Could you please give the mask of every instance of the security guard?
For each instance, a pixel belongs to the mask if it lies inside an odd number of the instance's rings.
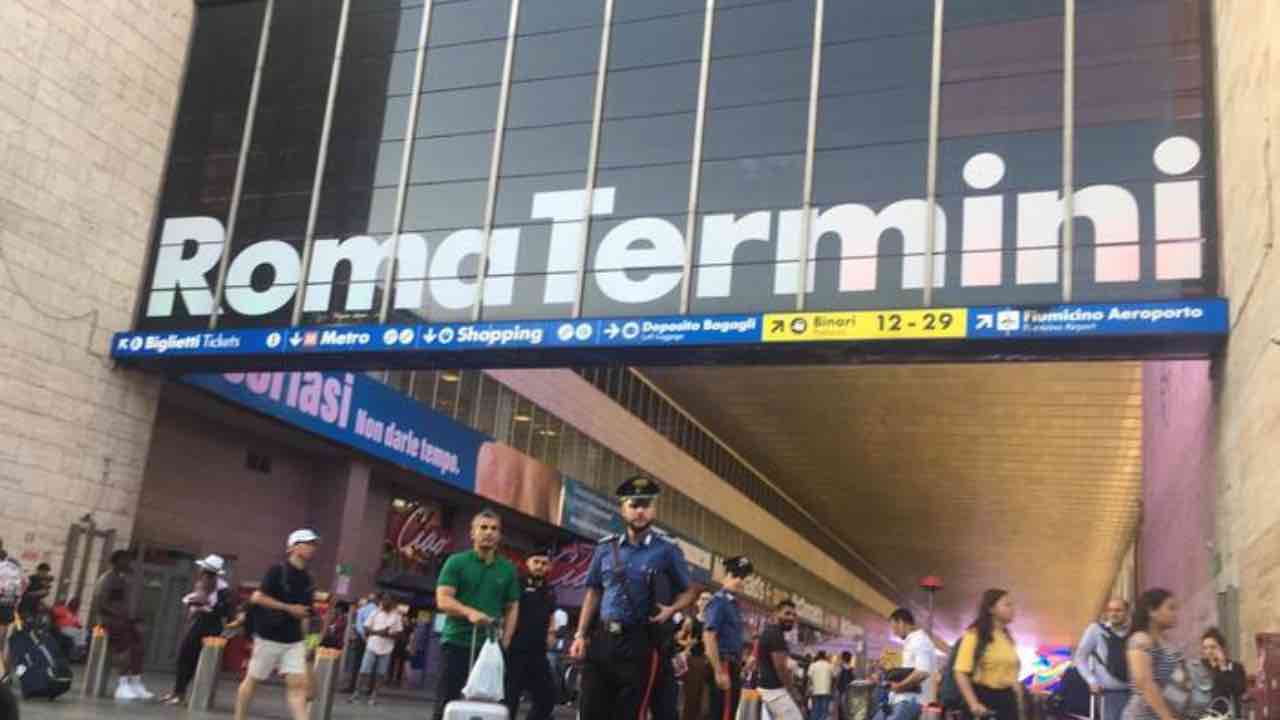
[[[675,613],[691,606],[697,591],[690,583],[686,561],[678,546],[654,533],[651,526],[656,515],[655,502],[661,490],[656,480],[643,474],[629,478],[616,489],[626,529],[622,534],[603,538],[595,548],[587,579],[587,591],[570,655],[584,660],[580,691],[580,720],[647,720],[660,667],[657,626],[667,623]],[[669,606],[658,602],[654,589],[660,578],[669,583],[676,597]],[[594,622],[598,610],[600,622]],[[653,720],[675,720],[657,717]]]
[[[735,597],[754,570],[750,560],[742,555],[724,560],[726,574],[721,590],[714,594],[706,607],[703,640],[706,656],[714,672],[709,678],[710,720],[731,720],[736,717],[741,691],[741,671],[745,639],[741,611]]]

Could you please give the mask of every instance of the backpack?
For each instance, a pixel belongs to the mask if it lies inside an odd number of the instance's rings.
[[[0,607],[15,607],[21,600],[25,578],[20,567],[10,559],[0,560]]]
[[[946,710],[966,709],[966,702],[955,680],[955,665],[959,649],[964,639],[963,635],[952,646],[942,669],[942,677],[939,683],[938,700]],[[976,669],[988,647],[975,648],[974,666]]]
[[[952,645],[942,669],[942,676],[939,683],[938,700],[946,710],[964,709],[965,701],[954,676],[954,670],[959,648],[963,640],[963,636]]]
[[[1127,683],[1129,679],[1129,673],[1126,654],[1128,637],[1114,633],[1104,625],[1099,624],[1107,650],[1106,660],[1103,664],[1111,677],[1120,682]],[[1102,661],[1095,651],[1094,658]]]

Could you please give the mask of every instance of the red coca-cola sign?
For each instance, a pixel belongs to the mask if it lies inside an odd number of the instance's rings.
[[[407,502],[394,509],[388,522],[387,539],[388,550],[393,554],[393,562],[403,571],[423,571],[432,566],[451,549],[452,539],[448,530],[444,525],[442,511],[438,506],[426,503]]]
[[[575,588],[584,587],[593,554],[594,546],[589,543],[574,543],[561,548],[552,559],[551,566],[547,578],[548,585],[554,588]]]

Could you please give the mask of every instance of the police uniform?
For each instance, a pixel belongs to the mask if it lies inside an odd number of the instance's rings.
[[[555,593],[544,580],[528,576],[522,582],[516,627],[506,658],[506,683],[505,698],[510,718],[514,719],[522,696],[527,692],[532,697],[532,707],[525,720],[551,720],[556,698],[551,669],[547,654],[547,638],[556,605]],[[538,550],[534,554],[551,557],[549,550]]]
[[[722,589],[713,595],[704,612],[706,632],[715,633],[721,667],[727,669],[731,686],[725,690],[717,686],[714,667],[708,677],[711,720],[733,720],[736,716],[741,690],[741,673],[745,641],[743,620],[736,596],[726,589]],[[739,556],[726,559],[725,568],[729,574],[739,577],[746,577],[753,572],[752,564],[746,557]]]
[[[590,634],[581,681],[580,720],[646,720],[655,700],[655,686],[662,669],[657,627],[649,620],[656,612],[655,586],[660,580],[669,583],[673,597],[685,591],[690,585],[686,560],[678,546],[650,530],[633,543],[625,533],[604,538],[596,545],[587,578],[587,587],[599,593],[599,615]],[[623,483],[616,492],[620,499],[653,499],[661,492],[655,480],[640,475]]]

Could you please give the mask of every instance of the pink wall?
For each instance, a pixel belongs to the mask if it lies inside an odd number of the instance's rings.
[[[1159,586],[1173,591],[1183,604],[1176,639],[1189,643],[1206,627],[1216,623],[1216,596],[1211,564],[1214,533],[1215,473],[1213,437],[1216,415],[1209,360],[1148,362],[1143,367],[1143,515],[1138,556],[1139,590]]]
[[[137,540],[201,555],[214,552],[235,558],[234,582],[258,581],[269,566],[283,558],[287,534],[308,522],[308,490],[317,469],[306,457],[269,444],[266,449],[273,461],[270,475],[246,468],[249,437],[162,403],[144,477],[135,532]]]

